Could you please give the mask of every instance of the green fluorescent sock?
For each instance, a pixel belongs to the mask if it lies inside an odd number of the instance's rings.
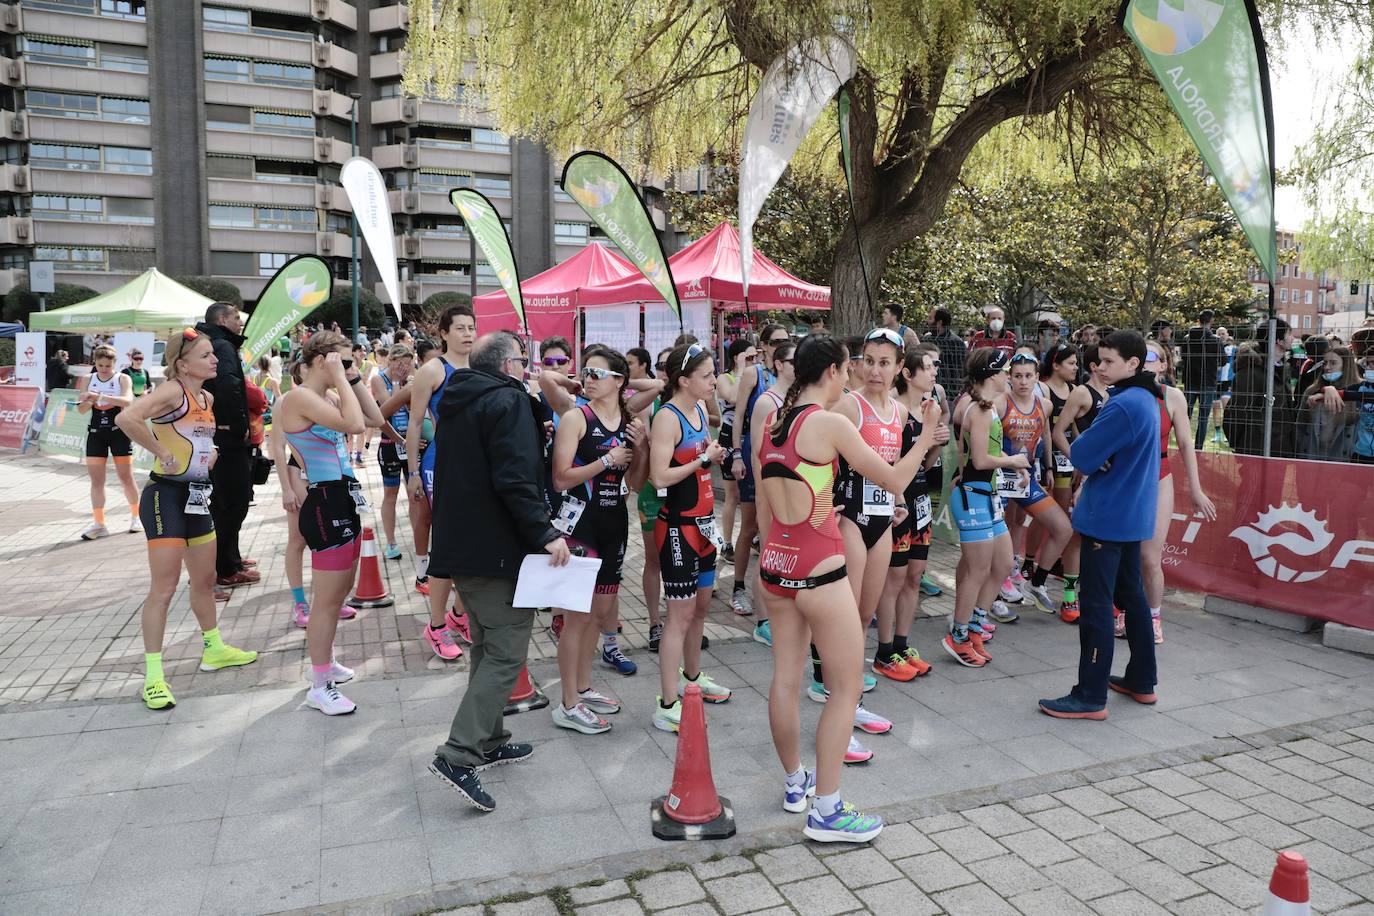
[[[1073,601],[1077,600],[1076,591],[1079,575],[1073,575],[1065,574],[1063,578],[1065,584],[1063,597],[1065,601]]]
[[[218,627],[203,631],[203,645],[206,650],[217,649],[222,649],[224,646]]]
[[[145,665],[146,669],[145,678],[145,684],[151,684],[164,679],[162,660],[162,655],[159,651],[158,653],[145,653]]]

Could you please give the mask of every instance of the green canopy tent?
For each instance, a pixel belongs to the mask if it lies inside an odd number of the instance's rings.
[[[35,312],[30,315],[31,330],[80,333],[91,331],[107,332],[129,330],[162,332],[195,324],[203,319],[207,307],[214,301],[180,284],[152,267],[145,272],[119,288],[73,305],[45,312]]]

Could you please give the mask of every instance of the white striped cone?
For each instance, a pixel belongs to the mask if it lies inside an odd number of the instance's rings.
[[[348,601],[350,605],[360,608],[371,608],[391,606],[394,602],[381,578],[378,550],[372,527],[364,526],[362,535],[358,581],[354,594]]]
[[[1262,916],[1311,916],[1308,870],[1308,863],[1302,855],[1290,850],[1279,853],[1262,910]]]

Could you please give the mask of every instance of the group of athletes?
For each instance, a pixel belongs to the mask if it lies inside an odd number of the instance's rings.
[[[734,566],[732,609],[759,618],[752,635],[774,653],[769,722],[785,776],[783,807],[807,815],[805,834],[816,840],[862,842],[877,836],[883,822],[840,802],[840,769],[875,756],[852,732],[888,733],[893,723],[862,704],[879,677],[908,682],[932,670],[912,641],[938,497],[950,474],[949,510],[960,539],[954,614],[940,647],[958,664],[979,669],[993,660],[987,646],[1025,600],[1068,623],[1077,622],[1077,544],[1068,518],[1079,480],[1067,458],[1073,438],[1090,426],[1109,393],[1096,346],[1057,345],[1047,352],[977,348],[966,359],[963,391],[951,395],[936,383],[940,349],[884,327],[845,341],[816,333],[797,342],[778,324],[728,346],[729,371],[719,375],[712,352],[688,336],[656,356],[591,344],[579,356],[560,337],[543,342],[530,392],[547,418],[547,501],[551,520],[578,554],[602,559],[590,614],[553,608],[562,694],[550,711],[555,725],[589,735],[608,732],[622,704],[591,683],[593,658],[626,675],[637,669],[617,643],[619,590],[630,531],[627,496],[634,492],[645,546],[643,585],[650,621],[650,650],[659,654],[660,693],[651,720],[656,729],[677,732],[686,685],[697,683],[706,703],[726,703],[732,692],[701,669],[704,630],[720,559]],[[439,659],[459,659],[470,628],[452,582],[428,574],[427,561],[434,467],[446,458],[433,446],[437,404],[452,373],[467,368],[478,330],[471,309],[454,305],[439,317],[439,351],[420,364],[408,344],[396,343],[368,378],[350,341],[329,330],[310,335],[289,367],[294,385],[272,404],[272,446],[288,528],[286,559],[294,625],[306,628],[311,667],[305,703],[331,716],[357,709],[338,689],[354,676],[333,650],[338,621],[358,613],[344,603],[357,575],[365,500],[349,438],[378,429],[386,556],[397,560],[396,510],[404,481],[416,563],[415,587],[430,603],[422,638]],[[113,381],[113,354],[97,353],[94,377],[80,408],[92,410],[91,441],[104,442],[110,429],[151,451],[157,462],[137,504],[149,545],[151,584],[142,619],[146,653],[145,702],[154,710],[175,704],[160,658],[167,610],[183,566],[190,575],[191,606],[204,634],[203,670],[249,664],[257,655],[223,643],[215,619],[214,531],[207,508],[215,426],[210,395],[201,387],[217,370],[209,339],[189,327],[167,343],[165,383],[140,398]],[[1173,507],[1172,467],[1163,461],[1155,539],[1142,547],[1146,590],[1161,643],[1162,547]],[[814,769],[803,765],[799,703],[802,693],[821,704]],[[1167,457],[1171,427],[1189,428],[1184,395],[1170,387],[1161,401],[1161,453]],[[1194,507],[1215,515],[1201,489],[1190,435],[1176,438]],[[714,475],[718,467],[728,492],[725,519],[716,517]],[[864,669],[868,627],[878,628],[871,674]],[[956,467],[943,468],[940,455],[952,436],[958,445]],[[310,548],[313,594],[306,601],[303,563]],[[1058,603],[1047,591],[1051,575],[1064,583]],[[1149,360],[1165,359],[1157,343],[1149,343]]]

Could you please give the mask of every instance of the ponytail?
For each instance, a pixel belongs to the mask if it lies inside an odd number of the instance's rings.
[[[778,411],[777,417],[769,430],[769,435],[775,437],[781,434],[787,415],[795,405],[803,390],[820,382],[829,368],[846,366],[847,354],[845,348],[840,342],[826,335],[812,335],[805,338],[798,344],[793,357],[795,376]]]
[[[773,423],[768,430],[769,435],[776,443],[777,437],[781,435],[787,416],[795,405],[803,386],[799,377],[789,387],[785,395],[783,403],[779,407]]]

